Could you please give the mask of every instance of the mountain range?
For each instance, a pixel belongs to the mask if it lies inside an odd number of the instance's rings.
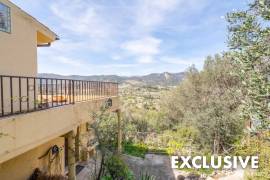
[[[48,73],[41,73],[38,75],[39,77],[48,78],[72,79],[80,80],[97,81],[104,81],[117,82],[121,84],[140,85],[145,86],[143,85],[150,86],[157,86],[155,85],[164,86],[174,86],[179,84],[183,78],[184,76],[184,72],[177,73],[173,73],[165,72],[163,73],[154,73],[146,75],[138,76],[128,76],[108,75],[92,75],[88,76],[74,75],[63,75]]]

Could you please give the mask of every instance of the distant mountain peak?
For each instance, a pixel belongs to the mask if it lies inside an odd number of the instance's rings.
[[[184,76],[184,72],[174,73],[164,72],[162,73],[154,73],[146,75],[138,76],[129,76],[107,75],[92,75],[88,76],[72,75],[67,76],[49,73],[41,73],[40,72],[39,77],[50,78],[73,79],[81,80],[98,81],[109,81],[116,82],[124,84],[139,85],[148,85],[153,86],[157,85],[164,86],[174,86],[179,84],[183,78]]]
[[[171,74],[167,72],[164,72],[165,79],[168,80],[171,78]]]

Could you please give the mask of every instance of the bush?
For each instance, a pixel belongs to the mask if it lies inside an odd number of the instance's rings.
[[[106,175],[103,177],[101,178],[104,180],[133,180],[134,178],[133,174],[129,169],[127,166],[120,157],[116,155],[112,155],[107,158],[105,162],[106,170]]]
[[[226,54],[222,56],[218,55],[214,57],[207,57],[204,64],[203,70],[199,71],[193,66],[189,68],[179,86],[168,93],[163,97],[162,104],[165,110],[168,124],[171,124],[172,128],[176,126],[185,127],[191,127],[197,131],[198,131],[197,144],[200,150],[208,151],[217,154],[222,153],[223,151],[227,152],[242,133],[245,124],[240,120],[240,115],[239,107],[241,103],[241,92],[239,94],[240,82],[238,77],[231,73],[236,69],[232,66],[230,58]],[[194,139],[196,138],[190,135],[190,139]]]
[[[145,154],[148,152],[148,148],[145,144],[141,143],[135,143],[129,142],[125,142],[124,145],[124,151],[125,153],[133,156],[140,157],[144,158]]]
[[[155,176],[153,176],[147,173],[143,173],[140,175],[140,179],[143,180],[155,180],[156,179]]]
[[[270,142],[269,140],[270,136],[270,132],[263,132],[251,137],[245,137],[240,141],[236,144],[235,154],[239,156],[258,156],[259,158],[259,168],[256,172],[251,175],[253,177],[248,177],[248,179],[259,180],[269,179],[270,177]]]
[[[95,115],[97,120],[96,122],[90,125],[90,128],[93,128],[98,139],[100,148],[104,149],[104,148],[113,152],[116,150],[117,144],[117,135],[118,131],[115,130],[118,128],[118,123],[117,118],[114,114],[101,111],[99,115]]]

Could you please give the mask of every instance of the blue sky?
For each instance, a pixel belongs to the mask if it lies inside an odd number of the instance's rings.
[[[249,0],[13,0],[13,2],[32,15],[49,27],[60,36],[60,40],[54,43],[48,48],[39,48],[38,53],[38,66],[39,72],[55,73],[67,75],[74,74],[84,75],[105,74],[130,75],[140,75],[158,72],[179,72],[183,71],[190,65],[195,64],[198,69],[202,67],[204,59],[207,55],[212,55],[226,50],[227,32],[226,28],[227,24],[224,18],[227,12],[240,9],[246,8]]]

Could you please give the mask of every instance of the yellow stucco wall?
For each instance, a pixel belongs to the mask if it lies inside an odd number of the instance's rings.
[[[5,75],[30,76],[37,76],[37,44],[40,44],[54,41],[57,37],[57,35],[30,15],[25,12],[18,7],[14,4],[7,0],[0,0],[0,2],[10,7],[11,23],[11,33],[8,33],[0,31],[0,74]],[[36,40],[39,39],[39,42]]]
[[[4,0],[0,0],[4,4],[10,7],[11,17],[11,33],[8,33],[0,31],[0,55],[1,53],[0,60],[0,74],[9,75],[37,76],[37,33],[33,23],[19,13],[19,11],[14,8],[8,1]]]
[[[64,172],[64,138],[62,137],[58,137],[44,144],[37,147],[18,156],[12,159],[1,164],[0,165],[0,179],[3,180],[26,180],[33,172],[35,168],[39,168],[44,172],[50,172],[53,174],[59,174],[59,173],[63,174]],[[50,170],[48,164],[49,157],[48,155],[40,159],[38,158],[42,156],[47,152],[49,148],[53,146],[54,145],[56,145],[61,148],[59,159],[57,158],[52,162]]]
[[[38,158],[45,154],[48,149],[55,144],[62,148],[60,159],[62,173],[64,173],[64,137],[69,131],[74,130],[76,133],[78,126],[80,131],[79,136],[80,140],[79,141],[79,160],[82,161],[87,160],[89,153],[87,147],[87,143],[94,135],[93,129],[87,129],[87,123],[94,123],[93,113],[98,112],[108,98],[101,99],[87,102],[76,103],[78,104],[64,106],[41,111],[24,114],[0,119],[0,132],[1,132],[7,135],[0,137],[0,180],[22,180],[28,178],[33,173],[34,169],[38,167],[44,172],[48,172],[48,156],[43,158],[40,161]],[[114,105],[107,111],[116,111],[119,107],[119,101],[118,97],[111,97]],[[52,173],[55,174],[56,167],[52,165]]]
[[[11,33],[0,31],[0,75],[27,76],[36,77],[38,69],[37,64],[37,45],[54,41],[58,37],[55,33],[28,14],[11,2],[7,0],[0,0],[0,2],[9,7],[10,8],[11,26]],[[3,77],[4,106],[4,112],[7,113],[11,112],[10,93],[10,81],[9,77]],[[19,79],[13,78],[13,89],[14,101],[18,101],[18,95],[19,85],[18,83]],[[27,82],[22,82],[22,96],[26,96],[26,83]],[[19,107],[18,103],[14,103],[14,111],[18,111]],[[34,101],[33,94],[30,93],[29,99],[31,102]],[[22,110],[26,109],[26,103],[22,103]],[[33,86],[33,80],[30,79],[30,83],[29,86]],[[29,104],[33,107],[33,103]],[[21,80],[26,81],[26,79]]]
[[[47,142],[72,130],[76,130],[79,125],[88,122],[93,122],[93,113],[99,111],[101,106],[104,104],[107,98],[96,100],[85,102],[77,103],[73,105],[68,105],[60,107],[19,115],[3,118],[0,121],[0,132],[1,132],[7,135],[0,138],[0,163],[8,160],[21,154],[42,144]],[[113,101],[113,106],[108,110],[113,111],[119,108],[119,101],[118,97],[110,97]]]

